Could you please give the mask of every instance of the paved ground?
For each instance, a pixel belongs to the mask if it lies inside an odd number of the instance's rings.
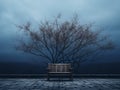
[[[73,81],[63,80],[58,80],[46,81],[46,79],[0,79],[0,90],[120,90],[120,79],[74,79]]]

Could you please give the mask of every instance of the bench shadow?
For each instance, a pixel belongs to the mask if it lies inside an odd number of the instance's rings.
[[[60,82],[64,82],[62,81],[67,82],[69,81],[70,82],[74,80],[68,79],[52,79],[48,80],[45,80],[50,82],[51,81]]]

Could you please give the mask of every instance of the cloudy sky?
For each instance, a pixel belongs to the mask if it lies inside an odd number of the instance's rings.
[[[110,35],[111,40],[112,39],[116,46],[116,49],[112,51],[112,52],[105,56],[103,61],[105,61],[110,62],[108,61],[120,62],[120,17],[120,0],[18,0],[0,0],[0,61],[23,61],[27,59],[34,58],[36,58],[26,54],[22,53],[15,50],[14,47],[19,34],[17,33],[19,33],[16,27],[15,28],[15,24],[23,24],[28,21],[36,23],[38,23],[42,20],[50,19],[53,18],[60,13],[62,14],[63,19],[69,19],[75,13],[77,13],[79,16],[82,23],[86,23],[95,22],[96,25],[104,28],[107,35]]]

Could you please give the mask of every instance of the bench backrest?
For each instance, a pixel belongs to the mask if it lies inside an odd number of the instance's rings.
[[[70,72],[71,64],[48,64],[49,72]]]

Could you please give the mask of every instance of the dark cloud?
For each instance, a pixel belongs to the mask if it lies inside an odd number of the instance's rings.
[[[101,26],[105,28],[105,33],[110,34],[112,39],[117,44],[118,48],[120,44],[119,40],[120,32],[120,15],[119,17],[120,11],[120,7],[119,5],[120,1],[118,0],[77,0],[71,1],[73,0],[54,0],[50,1],[46,0],[19,0],[21,1],[15,0],[10,1],[6,0],[1,0],[0,3],[0,58],[2,59],[9,51],[9,56],[11,56],[15,53],[17,53],[14,48],[15,41],[17,37],[18,33],[17,29],[15,26],[15,24],[22,24],[28,21],[34,22],[37,23],[41,20],[44,20],[48,18],[48,19],[55,16],[59,13],[60,13],[63,15],[64,19],[66,19],[70,18],[73,14],[74,13],[78,13],[78,14],[80,17],[81,22],[85,23],[94,22],[99,26]],[[116,49],[117,54],[112,54],[115,58],[115,56],[117,57],[120,52],[119,53]],[[4,56],[3,54],[4,52]]]

